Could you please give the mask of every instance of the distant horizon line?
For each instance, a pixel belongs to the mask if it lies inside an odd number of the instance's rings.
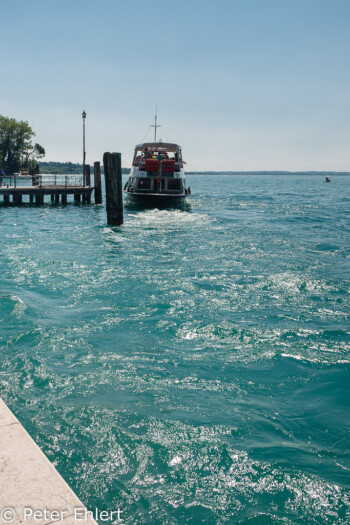
[[[332,171],[326,170],[322,171],[310,170],[300,170],[296,171],[284,170],[236,170],[234,171],[186,171],[186,175],[205,174],[233,174],[231,175],[240,174],[256,174],[260,175],[271,174],[294,175],[292,174],[323,175],[343,175],[350,176],[350,171]]]
[[[311,174],[309,175],[318,174],[323,175],[327,174],[334,175],[350,175],[350,171],[318,170],[203,170],[196,170],[194,171],[186,171],[186,175],[205,174],[271,174]],[[42,161],[38,163],[42,165],[49,164],[54,164],[61,165],[72,164],[78,167],[84,166],[78,162],[66,161],[67,162],[53,161]],[[132,168],[123,166],[122,170],[129,170]],[[101,167],[103,166],[103,162],[101,162]]]

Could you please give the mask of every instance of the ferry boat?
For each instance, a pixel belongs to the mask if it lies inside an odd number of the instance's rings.
[[[163,143],[160,139],[157,143],[156,136],[157,126],[157,115],[155,115],[155,125],[152,125],[155,129],[154,141],[136,145],[131,169],[129,178],[124,187],[124,191],[132,202],[155,206],[169,206],[181,204],[191,192],[190,188],[186,186],[184,167],[184,162],[182,156],[182,149],[178,144],[172,143]]]

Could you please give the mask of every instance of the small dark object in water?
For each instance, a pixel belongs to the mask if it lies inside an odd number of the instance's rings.
[[[328,178],[330,177],[325,177],[325,182],[330,182],[332,181]]]

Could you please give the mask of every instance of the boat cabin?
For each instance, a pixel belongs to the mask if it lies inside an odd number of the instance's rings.
[[[129,193],[151,193],[174,194],[186,194],[185,183],[182,154],[180,145],[170,143],[156,142],[139,144],[135,148],[130,177],[125,189]]]
[[[183,165],[181,147],[175,144],[160,143],[146,143],[138,145],[135,148],[134,156],[132,165],[139,167],[140,171],[154,172],[159,170],[160,154],[162,157],[162,173],[169,173],[180,172],[180,169]]]

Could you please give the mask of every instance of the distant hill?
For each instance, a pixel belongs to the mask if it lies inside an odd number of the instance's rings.
[[[42,161],[39,163],[40,167],[40,172],[43,173],[66,174],[82,174],[83,166],[77,163],[67,162],[63,163],[59,162],[44,162]]]
[[[78,163],[66,162],[65,163],[59,162],[45,162],[41,161],[40,164],[40,173],[65,174],[82,174],[83,170],[83,165]],[[122,173],[127,174],[130,172],[130,168],[122,168]],[[101,172],[104,173],[103,165],[101,163]],[[91,171],[93,174],[93,166],[91,166]]]

